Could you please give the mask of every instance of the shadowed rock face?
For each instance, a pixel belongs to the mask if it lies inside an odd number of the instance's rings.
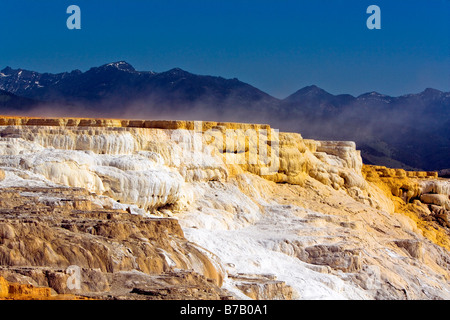
[[[0,225],[0,274],[14,278],[13,274],[19,274],[33,284],[49,286],[59,294],[82,292],[88,294],[110,291],[111,281],[108,277],[119,272],[137,270],[144,274],[164,274],[176,269],[185,270],[195,270],[203,275],[198,277],[187,271],[186,276],[193,277],[204,282],[203,289],[211,291],[211,298],[218,298],[223,294],[218,287],[222,284],[223,276],[196,245],[187,241],[177,221],[169,218],[147,218],[131,214],[125,211],[102,207],[92,203],[93,196],[84,189],[66,188],[9,188],[2,190]],[[82,269],[82,287],[78,290],[69,288],[66,283],[70,275],[66,268],[75,265]],[[180,276],[174,272],[174,277]]]
[[[75,294],[106,299],[223,299],[233,298],[271,299],[324,298],[367,299],[432,299],[449,297],[449,269],[448,180],[439,178],[435,172],[414,172],[364,165],[354,142],[309,140],[296,133],[277,132],[266,125],[206,122],[58,118],[52,119],[0,117],[0,275],[9,281],[52,288],[52,294]],[[82,277],[79,291],[67,288],[69,266],[79,266]]]

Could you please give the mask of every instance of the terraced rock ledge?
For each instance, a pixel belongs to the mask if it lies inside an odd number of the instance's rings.
[[[363,164],[355,143],[348,141],[317,141],[303,138],[299,133],[278,132],[268,125],[210,122],[101,119],[0,117],[0,275],[2,283],[0,299],[85,299],[450,299],[450,293],[450,199],[450,180],[439,177],[436,172],[413,172]],[[78,286],[74,286],[73,267],[79,271]]]

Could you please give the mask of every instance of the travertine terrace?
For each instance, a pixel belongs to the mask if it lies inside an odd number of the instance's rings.
[[[364,165],[355,143],[342,141],[318,141],[305,139],[298,133],[277,132],[266,125],[207,122],[102,119],[0,117],[0,276],[10,282],[50,288],[50,296],[65,294],[102,299],[442,299],[450,299],[449,180],[439,178],[435,172],[415,172]],[[67,286],[67,268],[74,265],[80,268],[81,287],[74,289]]]

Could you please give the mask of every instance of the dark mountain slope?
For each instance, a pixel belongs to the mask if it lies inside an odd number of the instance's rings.
[[[436,170],[450,167],[450,93],[429,88],[420,93],[393,97],[374,92],[365,93],[357,97],[348,94],[334,95],[314,85],[303,88],[283,100],[277,99],[250,85],[235,79],[193,74],[178,68],[164,72],[138,71],[124,60],[92,68],[85,72],[77,70],[57,74],[43,73],[7,67],[0,72],[0,89],[7,91],[0,93],[0,112],[13,112],[39,115],[43,113],[58,116],[82,116],[229,121],[259,123],[267,123],[283,131],[297,131],[307,138],[330,140],[355,140],[366,163],[370,163],[410,169]],[[45,109],[35,101],[41,101],[48,105]]]

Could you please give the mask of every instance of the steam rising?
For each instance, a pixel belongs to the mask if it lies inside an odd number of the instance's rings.
[[[197,88],[192,92],[185,88],[168,93],[161,89],[146,95],[127,92],[122,94],[114,92],[92,101],[74,100],[64,103],[42,103],[25,111],[9,112],[13,115],[47,117],[86,117],[130,119],[177,120],[259,123],[268,124],[281,131],[300,132],[304,138],[327,140],[346,140],[355,141],[363,153],[365,163],[419,170],[438,170],[450,167],[450,159],[448,150],[450,143],[449,114],[446,110],[450,105],[450,95],[433,89],[428,89],[419,94],[393,98],[374,93],[367,94],[357,98],[347,95],[344,102],[339,102],[340,96],[333,96],[327,93],[325,97],[317,96],[300,97],[297,101],[279,100],[262,93],[255,96],[255,92],[247,93],[246,87],[233,90],[227,88],[226,92],[214,92],[210,88],[196,94]]]

